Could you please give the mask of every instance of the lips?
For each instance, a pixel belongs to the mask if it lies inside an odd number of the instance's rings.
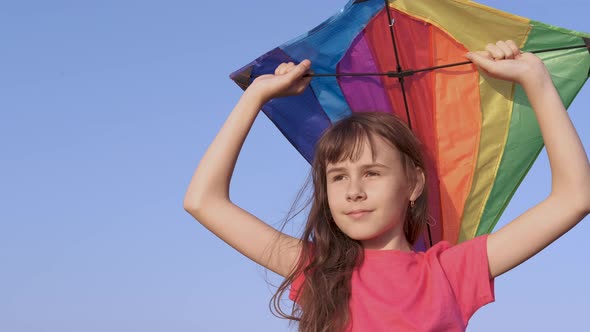
[[[357,210],[353,210],[346,213],[346,215],[351,217],[355,219],[358,219],[363,217],[367,215],[372,212],[372,210],[358,209]]]

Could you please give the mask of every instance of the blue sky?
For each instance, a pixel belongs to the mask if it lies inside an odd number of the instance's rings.
[[[199,160],[242,92],[228,77],[229,73],[274,47],[316,26],[344,6],[346,1],[336,0],[287,2],[277,1],[55,1],[11,1],[0,4],[0,200],[0,331],[286,331],[286,322],[272,317],[267,305],[272,292],[265,279],[276,284],[281,280],[245,258],[208,232],[181,208],[186,187]],[[587,219],[536,257],[496,280],[496,302],[481,309],[470,322],[470,331],[553,331],[579,330],[587,327],[587,299],[590,295],[590,265],[586,256],[590,251],[590,225]],[[259,116],[245,144],[234,175],[231,194],[234,202],[272,224],[281,223],[306,175],[309,167],[264,115]],[[539,1],[487,0],[485,4],[554,25],[589,32],[587,0]],[[550,171],[544,151],[501,218],[500,227],[546,197],[550,189]],[[587,85],[569,109],[587,152],[590,148],[590,90]]]

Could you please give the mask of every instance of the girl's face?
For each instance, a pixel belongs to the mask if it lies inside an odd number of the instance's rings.
[[[328,164],[326,170],[326,177],[328,201],[333,218],[340,230],[352,239],[361,241],[365,249],[409,249],[403,230],[406,212],[411,200],[415,200],[420,195],[423,185],[423,175],[418,177],[416,185],[412,186],[406,175],[403,165],[401,154],[397,149],[378,137],[374,137],[375,160],[373,157],[369,143],[365,141],[361,157],[355,161],[348,160],[334,164]]]

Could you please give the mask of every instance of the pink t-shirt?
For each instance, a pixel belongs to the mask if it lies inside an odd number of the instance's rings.
[[[489,274],[487,251],[487,234],[454,246],[447,242],[440,242],[425,252],[405,252],[393,250],[365,250],[365,262],[353,271],[351,282],[352,293],[349,305],[352,321],[347,331],[355,332],[360,331],[465,331],[468,321],[475,311],[486,304],[494,301],[494,283]],[[293,282],[289,296],[290,300],[295,300],[298,290],[302,285],[304,278],[301,274]]]

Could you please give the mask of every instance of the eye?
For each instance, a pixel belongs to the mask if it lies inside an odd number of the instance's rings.
[[[340,181],[344,179],[344,175],[337,175],[333,177],[332,176],[332,181],[335,182]]]
[[[366,174],[366,176],[371,177],[379,176],[380,174],[378,172],[374,171],[367,171]]]

